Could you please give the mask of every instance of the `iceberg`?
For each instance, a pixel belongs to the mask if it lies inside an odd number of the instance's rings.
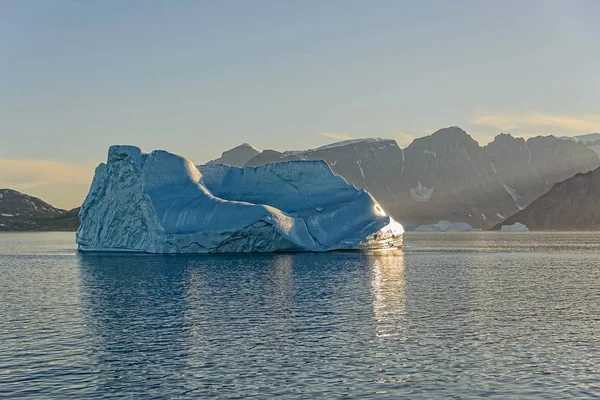
[[[276,252],[393,249],[401,247],[404,230],[400,224],[390,217],[370,194],[347,183],[342,177],[335,175],[324,161],[293,161],[269,164],[258,167],[240,167],[218,164],[195,166],[190,160],[159,149],[148,154],[133,146],[113,146],[109,149],[107,162],[98,166],[89,192],[80,210],[81,224],[77,232],[76,240],[80,251],[129,251],[153,253],[195,253]]]
[[[501,231],[506,232],[528,232],[529,230],[527,226],[521,223],[517,222],[511,225],[504,225],[501,227]]]
[[[473,227],[469,223],[454,222],[450,222],[446,220],[440,220],[437,224],[429,225],[422,225],[417,228],[416,227],[416,231],[423,232],[461,232],[474,231]]]
[[[436,225],[419,225],[415,230],[415,231],[420,232],[438,232],[439,230]]]

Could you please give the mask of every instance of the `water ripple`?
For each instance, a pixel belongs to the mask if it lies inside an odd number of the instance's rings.
[[[15,398],[123,398],[272,397],[284,398],[455,397],[579,398],[600,396],[600,268],[600,234],[483,234],[408,234],[406,252],[205,256],[198,257],[79,254],[74,251],[71,234],[0,235],[0,396]]]

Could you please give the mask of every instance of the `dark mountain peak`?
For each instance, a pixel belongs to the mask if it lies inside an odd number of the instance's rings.
[[[252,145],[248,143],[243,143],[239,145],[234,147],[231,149],[223,152],[223,154],[234,152],[238,150],[251,150],[257,153],[259,153],[261,150]]]
[[[238,166],[243,166],[250,160],[256,156],[261,153],[261,150],[247,143],[244,143],[229,150],[223,152],[220,158],[215,159],[208,162],[207,164],[224,164]]]
[[[12,195],[24,195],[24,194],[15,190],[6,188],[2,188],[4,189],[0,189],[0,194],[5,195],[11,196]]]
[[[431,141],[446,143],[464,143],[470,145],[476,145],[478,148],[479,146],[478,142],[473,139],[467,132],[456,126],[451,126],[453,127],[442,128],[430,135],[419,139],[428,139]]]
[[[525,139],[521,137],[515,137],[513,136],[509,133],[501,133],[496,136],[492,142],[503,143],[514,142],[525,143]]]
[[[552,142],[558,140],[555,136],[551,135],[536,135],[538,136],[528,138],[526,143],[547,143]]]
[[[461,128],[457,126],[452,126],[448,127],[439,129],[432,134],[433,135],[445,135],[452,134],[457,135],[468,136],[467,132],[465,131]]]
[[[494,152],[503,149],[507,149],[522,150],[526,149],[526,140],[520,137],[515,137],[510,134],[501,133],[495,137],[493,141],[484,146],[484,150],[487,152],[490,151]]]
[[[429,136],[438,139],[443,137],[444,139],[451,138],[457,140],[470,140],[476,142],[466,131],[457,126],[450,126],[452,127],[443,128],[438,130]]]
[[[409,145],[407,149],[433,152],[436,154],[455,153],[462,153],[466,152],[470,157],[475,157],[480,149],[478,142],[476,141],[462,129],[458,127],[447,127],[439,130],[428,136],[416,139]]]

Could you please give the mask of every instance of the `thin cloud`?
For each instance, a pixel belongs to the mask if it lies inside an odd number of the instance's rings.
[[[95,164],[88,163],[80,164],[71,164],[53,161],[41,160],[0,159],[0,188],[10,188],[42,199],[59,208],[69,209],[80,206],[89,188],[94,174]]]
[[[0,187],[16,188],[33,185],[53,183],[89,184],[93,176],[95,166],[91,164],[69,164],[55,161],[37,160],[0,159]]]
[[[579,116],[560,115],[536,112],[530,113],[515,114],[507,113],[480,113],[473,118],[472,123],[478,125],[482,125],[496,128],[503,131],[518,130],[534,130],[539,131],[531,133],[542,133],[550,131],[564,133],[578,134],[585,133],[600,132],[600,115],[595,115],[583,117]]]
[[[321,132],[323,133],[319,133],[319,135],[336,140],[345,140],[354,139],[354,137],[345,133],[325,132]]]

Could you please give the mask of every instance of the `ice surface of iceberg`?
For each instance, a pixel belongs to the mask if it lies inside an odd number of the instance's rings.
[[[133,146],[112,146],[109,151],[107,163],[98,165],[90,191],[80,211],[81,225],[77,233],[77,242],[81,251],[133,251],[155,253],[264,252],[287,251],[324,251],[354,249],[387,249],[401,246],[403,230],[401,225],[388,216],[369,193],[346,183],[344,179],[332,173],[328,165],[322,161],[295,161],[242,168],[217,164],[197,166],[185,158],[160,150],[147,154]]]

